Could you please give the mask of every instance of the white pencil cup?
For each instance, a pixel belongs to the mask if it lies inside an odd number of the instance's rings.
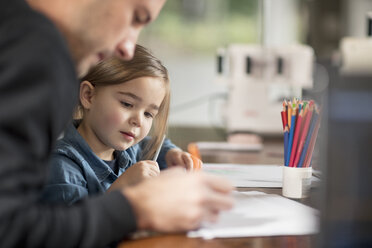
[[[310,167],[299,168],[293,167],[283,166],[283,179],[282,192],[283,196],[290,198],[298,198],[296,199],[308,197],[311,186],[312,168]]]

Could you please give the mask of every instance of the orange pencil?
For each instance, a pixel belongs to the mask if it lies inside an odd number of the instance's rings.
[[[297,98],[295,101],[296,111],[296,118],[299,114],[299,110],[300,112],[299,105],[300,107],[300,102]]]
[[[188,152],[192,155],[191,156],[193,163],[193,169],[196,170],[200,170],[202,165],[202,163],[200,153],[198,148],[196,144],[197,143],[189,143],[187,147]]]

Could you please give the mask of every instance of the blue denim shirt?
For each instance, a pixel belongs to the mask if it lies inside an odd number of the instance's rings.
[[[77,121],[73,124],[70,124],[65,131],[63,138],[59,139],[53,152],[49,164],[49,174],[46,186],[45,186],[41,200],[56,203],[63,203],[71,204],[85,197],[100,194],[106,191],[116,179],[132,165],[139,161],[142,151],[149,139],[148,137],[137,144],[123,151],[115,151],[115,157],[119,166],[118,174],[115,173],[103,160],[96,156],[89,146],[76,129]],[[166,168],[165,155],[169,150],[177,147],[169,141],[171,140],[166,139],[163,144],[157,161],[161,170]]]

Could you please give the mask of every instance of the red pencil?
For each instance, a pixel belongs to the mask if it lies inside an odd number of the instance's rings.
[[[299,136],[300,138],[300,133],[303,117],[303,110],[302,107],[298,115],[296,122],[295,132],[294,135],[292,147],[290,159],[289,166],[292,167],[294,166],[294,162],[296,151],[298,146]]]
[[[311,101],[309,105],[309,108],[307,114],[305,118],[305,122],[304,127],[302,131],[297,150],[294,160],[294,162],[293,166],[297,166],[303,149],[310,124],[312,117],[314,107],[313,106],[313,102]]]
[[[284,100],[283,103],[283,110],[281,112],[282,121],[283,125],[283,130],[284,130],[286,125],[288,125],[288,119],[287,114],[288,116],[287,110],[288,108],[286,100]]]
[[[286,116],[287,116],[286,112],[282,111],[281,112],[281,116],[282,120],[283,129],[284,131],[286,124],[287,126],[287,121]]]

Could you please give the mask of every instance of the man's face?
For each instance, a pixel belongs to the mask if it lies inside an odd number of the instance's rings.
[[[154,20],[158,15],[166,0],[91,0],[85,7],[83,14],[79,16],[73,34],[76,38],[71,48],[78,63],[78,72],[80,76],[84,75],[90,67],[107,57],[116,55],[126,60],[132,59],[136,42],[141,29],[146,25]]]

